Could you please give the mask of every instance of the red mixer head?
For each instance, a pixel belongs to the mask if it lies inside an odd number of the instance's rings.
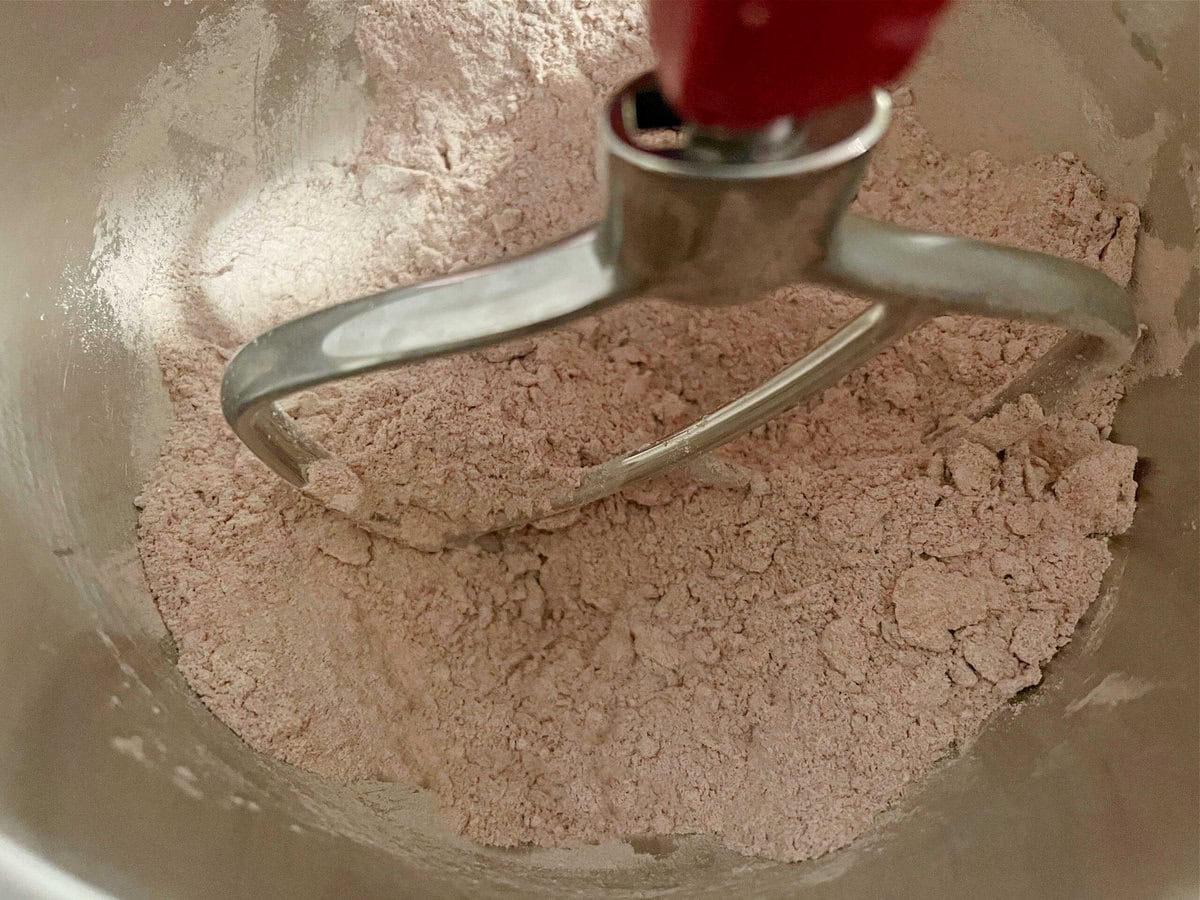
[[[703,126],[734,129],[756,129],[782,116],[800,117],[838,104],[896,78],[906,68],[924,43],[935,17],[949,0],[650,0],[652,38],[659,58],[659,76],[663,91],[683,119]]]

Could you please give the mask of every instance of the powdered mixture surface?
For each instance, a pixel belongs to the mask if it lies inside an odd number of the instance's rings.
[[[593,168],[593,118],[607,91],[649,62],[637,4],[445,4],[434,2],[374,6],[361,13],[358,36],[378,103],[361,154],[346,166],[311,170],[272,186],[179,266],[178,279],[202,297],[230,279],[244,288],[283,258],[309,289],[247,294],[253,328],[199,314],[158,350],[177,418],[153,480],[141,498],[140,547],[150,585],[179,649],[179,666],[208,706],[254,748],[331,778],[401,780],[428,787],[455,828],[488,844],[553,846],[647,833],[709,832],[741,851],[796,861],[844,845],[1008,698],[1035,683],[1095,596],[1109,557],[1105,539],[1131,524],[1135,451],[1106,440],[1120,386],[1103,384],[1068,413],[1048,417],[1030,397],[936,453],[924,439],[1031,364],[1058,336],[1047,328],[961,317],[936,319],[827,392],[815,407],[785,415],[721,451],[716,465],[643,485],[547,525],[489,537],[470,547],[427,552],[378,536],[281,484],[229,433],[216,402],[223,364],[254,327],[369,290],[491,260],[558,238],[600,213]],[[827,290],[797,286],[744,308],[698,311],[647,301],[498,349],[342,385],[296,399],[295,412],[418,537],[432,518],[519,503],[521,481],[554,480],[678,427],[772,374],[829,335],[862,304]],[[855,205],[887,221],[1057,253],[1128,280],[1138,220],[1068,153],[1007,169],[983,152],[952,160],[930,146],[903,91],[893,132],[877,155]],[[329,251],[346,237],[323,230],[317,214],[268,247],[257,229],[324,197],[381,221],[404,214],[408,227],[372,230],[352,254]]]

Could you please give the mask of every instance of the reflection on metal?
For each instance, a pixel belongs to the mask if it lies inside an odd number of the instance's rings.
[[[628,84],[612,101],[599,129],[607,161],[608,213],[601,224],[539,251],[469,272],[348,301],[278,326],[245,345],[228,365],[222,387],[223,412],[237,434],[273,471],[295,487],[306,487],[308,464],[329,457],[277,404],[292,393],[349,377],[477,348],[529,334],[637,297],[665,298],[688,304],[727,305],[753,301],[772,289],[801,281],[820,282],[872,299],[873,305],[819,346],[762,384],[672,435],[589,468],[575,490],[556,499],[544,513],[561,513],[677,467],[811,398],[930,317],[956,312],[1056,324],[1073,334],[995,401],[995,405],[1029,391],[1049,407],[1089,377],[1112,372],[1129,358],[1138,329],[1126,291],[1090,267],[1049,256],[975,241],[919,233],[845,212],[873,148],[887,130],[891,101],[883,91],[814,116],[798,128],[719,140],[705,135],[670,150],[643,149],[637,142],[638,111],[650,95],[656,110],[665,107],[652,74]],[[387,520],[368,511],[360,512],[365,527],[401,537]],[[524,523],[511,518],[486,524],[484,532]]]

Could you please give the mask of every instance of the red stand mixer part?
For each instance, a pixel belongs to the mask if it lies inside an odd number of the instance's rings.
[[[703,126],[738,130],[757,129],[784,115],[799,118],[858,96],[893,79],[903,72],[923,45],[936,15],[949,0],[650,0],[651,37],[658,55],[658,74],[663,91],[683,119]]]

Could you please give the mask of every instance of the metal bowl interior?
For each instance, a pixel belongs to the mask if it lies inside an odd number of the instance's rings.
[[[0,102],[6,134],[0,146],[0,334],[0,573],[0,892],[7,896],[319,896],[413,892],[425,896],[567,894],[607,895],[910,896],[972,895],[1194,896],[1198,889],[1198,598],[1197,547],[1200,353],[1190,352],[1180,377],[1151,378],[1133,389],[1121,410],[1115,436],[1140,447],[1143,462],[1136,523],[1113,547],[1117,559],[1076,640],[1051,664],[1044,685],[993,719],[975,745],[945,764],[857,844],[804,865],[747,860],[699,838],[666,839],[593,851],[503,852],[471,845],[442,830],[423,796],[398,786],[339,788],[255,755],[199,704],[173,665],[172,648],[136,566],[134,501],[170,415],[153,358],[127,349],[113,315],[91,295],[87,273],[100,186],[114,177],[105,152],[147,78],[173,76],[182,97],[195,87],[196,34],[238,11],[221,4],[0,4]],[[1197,316],[1198,5],[1066,2],[1055,4],[964,3],[948,17],[913,82],[934,137],[950,149],[986,148],[1012,157],[1071,148],[1146,213],[1134,284],[1145,320],[1195,327]],[[228,96],[228,104],[248,103],[251,126],[273,121],[321,53],[352,74],[356,63],[347,22],[284,3],[253,8],[270,23],[271,46],[245,46],[243,63],[269,62],[260,97]],[[309,119],[359,123],[369,99],[312,108]],[[261,176],[291,161],[263,158]],[[398,800],[380,812],[377,790]],[[325,43],[305,41],[318,28]]]

